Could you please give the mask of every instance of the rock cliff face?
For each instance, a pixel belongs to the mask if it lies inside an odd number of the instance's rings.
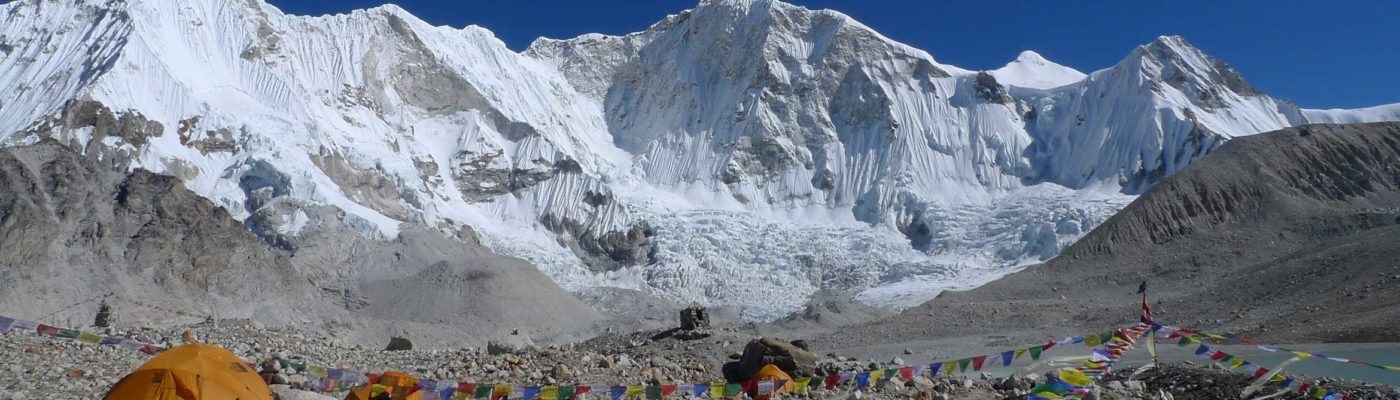
[[[1060,257],[967,292],[951,292],[896,317],[860,328],[911,338],[1042,325],[1070,333],[1134,321],[1140,311],[1134,291],[1142,280],[1148,281],[1156,318],[1164,323],[1289,340],[1385,342],[1397,340],[1393,327],[1400,312],[1400,233],[1400,123],[1307,125],[1229,141],[1215,152],[1160,183],[1070,247]],[[996,322],[965,316],[997,314]]]
[[[482,27],[433,27],[393,5],[320,17],[294,16],[256,0],[158,0],[53,2],[21,0],[0,5],[7,23],[0,27],[0,144],[14,147],[52,138],[116,172],[143,169],[179,178],[193,192],[222,208],[261,240],[296,258],[306,251],[312,216],[326,216],[375,241],[393,244],[410,225],[452,236],[469,231],[492,251],[526,259],[568,290],[617,287],[657,294],[668,301],[738,307],[749,319],[774,319],[802,308],[812,294],[825,291],[881,305],[912,306],[943,289],[974,286],[1055,255],[1143,191],[1231,139],[1313,120],[1395,119],[1389,110],[1302,110],[1264,95],[1232,69],[1174,36],[1143,45],[1115,66],[1085,75],[1028,52],[995,71],[967,71],[888,38],[840,13],[763,0],[709,0],[631,35],[539,40],[523,53],[514,53]]]
[[[209,315],[252,318],[266,323],[315,325],[341,332],[346,338],[374,343],[390,334],[412,334],[434,345],[486,339],[502,331],[528,326],[539,338],[575,338],[585,334],[600,317],[523,261],[493,255],[474,243],[470,231],[455,240],[413,227],[392,243],[366,239],[336,219],[337,209],[308,208],[306,235],[295,239],[293,253],[266,244],[223,209],[185,188],[181,179],[141,170],[120,174],[55,141],[47,140],[31,145],[0,149],[0,247],[0,278],[13,283],[0,287],[0,305],[20,317],[83,321],[91,318],[97,303],[90,300],[110,293],[109,302],[119,303],[127,321],[144,323],[195,322]]]

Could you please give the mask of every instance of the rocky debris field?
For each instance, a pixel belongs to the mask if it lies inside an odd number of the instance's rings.
[[[885,369],[901,364],[902,360],[866,360],[833,354],[817,355],[799,349],[806,344],[759,338],[737,329],[720,328],[676,338],[676,331],[658,331],[606,336],[563,346],[534,346],[524,334],[496,338],[485,348],[392,351],[342,343],[336,338],[284,328],[268,328],[245,321],[222,321],[217,327],[210,323],[170,328],[113,328],[104,333],[171,347],[191,336],[200,341],[220,345],[269,372],[275,390],[282,399],[325,399],[331,397],[295,390],[309,379],[293,364],[315,365],[372,372],[398,369],[422,378],[520,385],[635,385],[710,382],[723,379],[726,370],[745,369],[744,363],[791,363],[796,370],[825,374],[845,370]],[[0,336],[0,399],[99,399],[110,386],[149,357],[117,346],[93,346],[66,340],[10,332]],[[863,391],[847,385],[831,391],[815,389],[806,394],[786,397],[853,399],[916,398],[921,399],[1022,399],[1044,376],[1032,374],[1001,378],[983,374],[975,376],[917,376],[909,381],[886,377]],[[1248,383],[1249,377],[1217,368],[1181,363],[1147,371],[1129,380],[1127,372],[1117,372],[1104,381],[1102,399],[1233,399]],[[1353,399],[1400,399],[1396,388],[1341,381],[1323,381],[1327,388],[1351,394]],[[286,362],[264,362],[275,357]],[[606,394],[590,394],[596,398],[606,398]]]

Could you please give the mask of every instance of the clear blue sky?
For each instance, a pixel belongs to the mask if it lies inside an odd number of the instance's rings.
[[[998,68],[1026,49],[1035,50],[1049,59],[1087,72],[1112,65],[1136,46],[1162,35],[1177,34],[1235,67],[1252,83],[1272,95],[1293,100],[1307,108],[1350,108],[1400,102],[1400,1],[1209,0],[1073,1],[1027,0],[1017,1],[867,0],[791,0],[810,9],[831,8],[847,14],[891,38],[925,50],[941,62],[971,69]],[[694,6],[699,0],[395,0],[398,5],[433,24],[457,27],[473,24],[489,28],[513,49],[521,50],[537,37],[567,38],[590,32],[622,34],[641,30],[663,17]],[[317,15],[382,5],[385,0],[268,0],[288,13]]]

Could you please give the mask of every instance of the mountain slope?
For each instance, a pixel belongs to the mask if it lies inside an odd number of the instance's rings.
[[[861,328],[908,338],[995,331],[1036,326],[1069,334],[1134,321],[1139,312],[1135,291],[1140,281],[1148,280],[1156,317],[1164,323],[1246,334],[1251,337],[1297,341],[1394,341],[1400,298],[1400,192],[1400,122],[1346,125],[1308,125],[1230,141],[1217,151],[1157,185],[1055,259],[967,292],[948,292],[895,318]],[[995,319],[967,317],[995,314]]]
[[[1007,69],[979,73],[940,63],[927,53],[896,42],[840,13],[763,0],[709,0],[632,35],[542,39],[518,55],[481,27],[433,27],[393,5],[320,17],[293,16],[257,0],[160,0],[48,2],[25,0],[0,5],[9,22],[0,29],[0,144],[11,146],[55,139],[120,172],[142,169],[177,177],[194,192],[221,207],[264,242],[297,256],[319,246],[308,226],[342,223],[368,243],[402,242],[408,225],[450,236],[469,231],[493,252],[525,259],[569,291],[608,287],[639,290],[667,301],[737,307],[747,319],[773,320],[800,309],[818,292],[900,307],[921,303],[942,289],[971,287],[1054,256],[1142,192],[1232,138],[1306,121],[1297,108],[1262,94],[1227,66],[1176,37],[1161,37],[1114,66],[1071,83],[1073,72],[1028,54]],[[1361,118],[1391,118],[1386,113],[1363,113]]]
[[[84,325],[95,314],[96,298],[108,293],[120,319],[139,323],[196,322],[211,314],[224,318],[251,318],[269,324],[297,324],[326,330],[360,343],[378,345],[390,335],[410,335],[422,345],[484,344],[486,339],[520,327],[540,339],[585,337],[601,317],[521,260],[492,255],[477,245],[469,245],[408,225],[395,242],[368,240],[331,218],[304,227],[308,237],[294,257],[261,241],[223,209],[186,189],[177,178],[139,170],[123,175],[50,139],[36,144],[0,149],[0,247],[0,279],[14,284],[0,286],[0,306],[9,316]],[[308,209],[313,213],[338,213],[328,209]]]

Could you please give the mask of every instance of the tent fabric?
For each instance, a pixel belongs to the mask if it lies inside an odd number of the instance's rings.
[[[183,345],[163,352],[149,360],[117,383],[103,398],[109,400],[272,400],[273,396],[268,386],[244,361],[225,349],[214,345],[194,343]]]
[[[795,387],[795,383],[793,378],[778,367],[772,364],[767,364],[750,380],[750,387],[757,387],[758,382],[771,381],[782,384],[779,386],[774,386],[773,393],[790,393],[794,391]],[[754,400],[767,400],[772,394],[755,394]]]
[[[365,384],[354,388],[346,395],[345,400],[422,400],[425,392],[415,389],[419,380],[406,373],[395,371],[388,371]]]

